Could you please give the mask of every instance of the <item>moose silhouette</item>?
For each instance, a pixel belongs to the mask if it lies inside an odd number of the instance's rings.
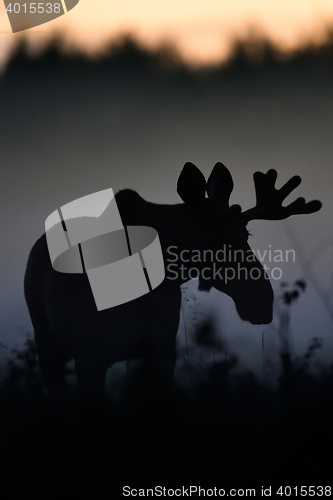
[[[64,389],[66,359],[74,357],[78,394],[85,398],[104,398],[106,370],[118,361],[143,358],[149,361],[166,384],[172,383],[176,357],[176,336],[179,324],[181,301],[181,285],[190,279],[191,259],[181,259],[185,249],[188,256],[193,249],[199,252],[212,251],[212,255],[224,246],[242,252],[233,252],[237,257],[222,263],[226,267],[235,271],[234,279],[225,280],[219,274],[206,272],[216,263],[220,269],[222,262],[203,262],[196,259],[195,266],[198,271],[198,289],[207,292],[212,288],[231,296],[240,318],[253,324],[267,324],[272,321],[273,307],[273,289],[264,268],[255,256],[248,243],[247,223],[253,219],[280,220],[295,214],[310,214],[321,209],[321,202],[317,200],[306,203],[302,197],[284,207],[282,202],[301,182],[300,176],[294,176],[279,189],[274,188],[278,172],[270,170],[265,174],[258,171],[254,175],[256,206],[243,212],[238,204],[229,206],[229,200],[234,184],[229,170],[220,162],[215,165],[207,182],[201,171],[194,164],[186,163],[178,179],[177,191],[184,203],[173,205],[165,205],[148,202],[133,190],[123,189],[115,195],[123,226],[150,226],[158,231],[165,264],[171,256],[168,249],[172,248],[172,272],[167,264],[165,280],[153,291],[130,302],[108,309],[97,311],[86,274],[71,274],[59,273],[52,268],[45,233],[34,245],[29,255],[24,282],[24,291],[33,326],[40,365],[50,397],[56,400],[61,399]],[[235,273],[240,263],[247,272]],[[239,255],[252,255],[251,259],[242,259]]]

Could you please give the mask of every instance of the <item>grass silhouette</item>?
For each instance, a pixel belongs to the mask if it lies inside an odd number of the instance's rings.
[[[104,407],[95,408],[73,405],[63,414],[56,413],[49,404],[39,369],[36,349],[33,339],[27,339],[23,349],[15,351],[3,370],[3,378],[0,388],[1,448],[1,469],[3,477],[0,488],[10,497],[29,498],[42,492],[50,499],[76,492],[80,498],[103,498],[127,484],[139,487],[151,487],[157,484],[173,487],[192,484],[226,487],[245,487],[267,485],[329,484],[330,466],[325,453],[332,445],[331,416],[332,412],[333,366],[323,367],[319,374],[313,375],[308,368],[316,350],[321,347],[320,341],[314,337],[303,357],[293,359],[289,352],[281,349],[281,369],[277,386],[273,388],[259,380],[250,371],[236,374],[232,371],[237,363],[236,357],[223,358],[205,366],[205,377],[200,377],[190,394],[176,388],[171,394],[159,386],[152,372],[146,369],[138,370],[129,376],[121,403],[114,404],[108,400]],[[212,321],[198,323],[195,338],[196,343],[207,351],[223,347]]]

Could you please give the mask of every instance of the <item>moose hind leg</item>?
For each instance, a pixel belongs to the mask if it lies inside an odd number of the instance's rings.
[[[58,338],[49,328],[47,324],[40,324],[35,326],[34,331],[37,351],[42,374],[47,390],[50,401],[57,407],[62,407],[65,403],[66,384],[65,377],[66,362],[70,359]]]
[[[84,357],[75,359],[75,367],[77,382],[77,395],[80,402],[89,403],[100,404],[104,402],[105,394],[105,384],[107,371],[108,367],[95,360],[84,358]]]

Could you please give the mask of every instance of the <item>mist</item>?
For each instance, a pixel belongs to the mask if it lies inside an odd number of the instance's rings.
[[[303,277],[309,285],[291,308],[292,349],[298,354],[305,353],[311,337],[323,337],[323,348],[317,356],[326,362],[331,361],[333,351],[332,326],[329,291],[332,275],[332,245],[331,216],[333,205],[331,193],[333,144],[331,137],[333,124],[332,67],[333,41],[318,49],[309,47],[283,60],[270,44],[259,44],[254,57],[247,43],[236,45],[233,56],[227,64],[199,70],[190,69],[173,52],[149,52],[128,38],[111,47],[101,58],[88,59],[78,53],[62,54],[55,40],[41,55],[30,57],[23,43],[18,47],[0,81],[0,141],[2,182],[0,188],[2,242],[0,276],[0,321],[1,341],[10,348],[22,345],[25,332],[32,329],[23,294],[23,278],[29,251],[36,240],[44,231],[45,218],[58,207],[75,199],[111,187],[115,190],[133,188],[145,199],[158,203],[180,203],[176,188],[177,179],[185,162],[190,161],[197,165],[207,178],[216,162],[222,161],[232,173],[235,185],[231,201],[247,209],[255,204],[253,173],[274,168],[278,171],[277,187],[281,186],[293,175],[301,175],[303,184],[286,201],[302,196],[307,200],[320,199],[324,206],[317,214],[294,216],[286,222],[255,221],[250,223],[250,246],[262,252],[270,247],[283,250],[295,249],[296,262],[279,262],[284,278],[272,282],[278,301],[282,281],[291,284]],[[218,317],[219,330],[230,351],[239,357],[241,364],[258,372],[262,369],[262,340],[264,335],[266,358],[275,361],[279,350],[278,327],[281,309],[278,302],[273,326],[257,327],[245,323],[238,317],[232,300],[219,292],[201,293],[196,290],[196,282],[192,280],[184,291],[185,297],[195,293],[202,314],[213,314]],[[179,342],[184,344],[184,320],[191,332],[191,313],[184,302],[184,318],[179,327]],[[313,254],[311,268],[303,262]]]

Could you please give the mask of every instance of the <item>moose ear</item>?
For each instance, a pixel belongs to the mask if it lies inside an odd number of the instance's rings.
[[[206,189],[206,181],[204,176],[200,170],[193,164],[188,161],[184,166],[178,179],[177,186],[177,191],[182,200],[187,204],[191,206],[196,206],[200,205],[204,202]]]
[[[229,204],[229,199],[234,186],[233,180],[231,175],[229,171],[226,166],[219,162],[214,166],[214,167],[207,182],[207,192],[209,197],[215,204],[224,209],[228,208]]]

